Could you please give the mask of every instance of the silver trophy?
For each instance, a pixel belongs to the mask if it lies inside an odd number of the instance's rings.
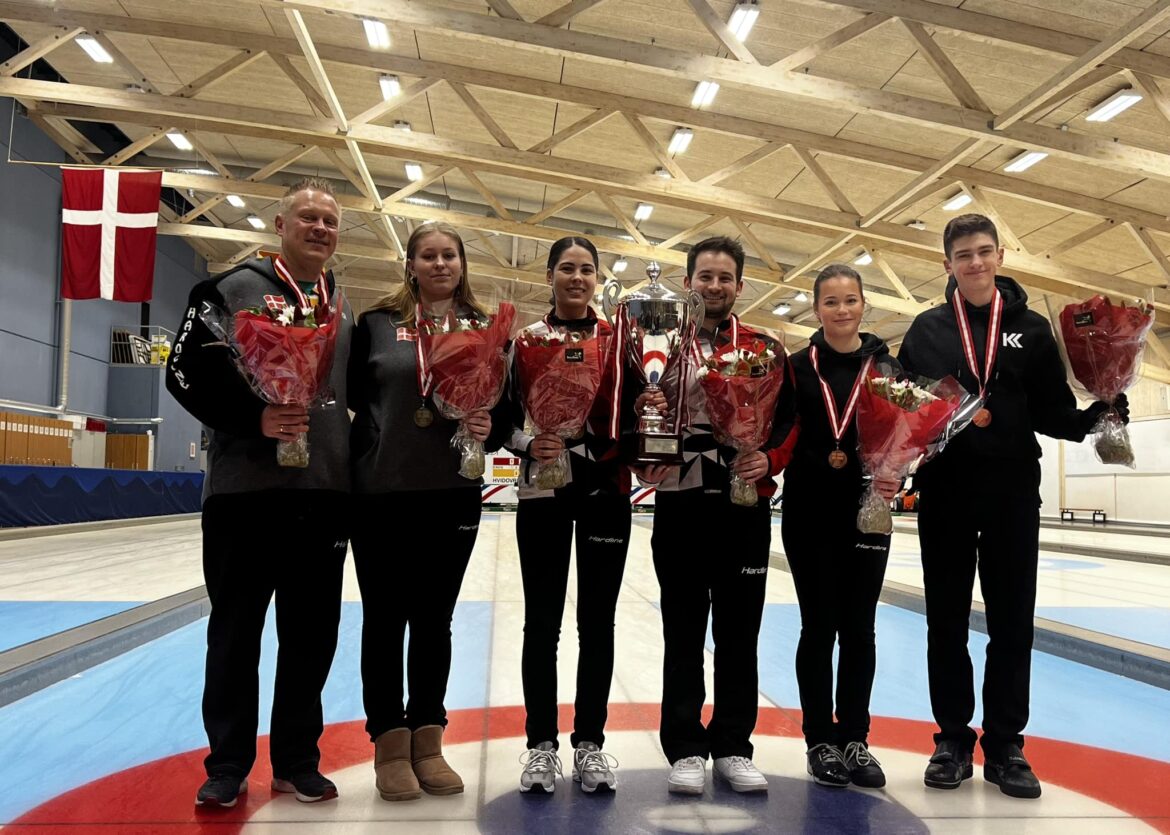
[[[646,384],[645,393],[661,392],[661,383],[683,360],[692,343],[704,309],[701,297],[693,291],[684,296],[674,293],[659,283],[661,267],[653,261],[645,269],[650,284],[642,290],[633,292],[621,299],[622,285],[612,279],[603,289],[602,308],[611,325],[625,334],[624,343],[633,365]],[[637,427],[638,447],[633,462],[639,464],[682,464],[681,407],[682,385],[675,388],[676,402],[669,404],[666,414],[649,404],[643,407]]]

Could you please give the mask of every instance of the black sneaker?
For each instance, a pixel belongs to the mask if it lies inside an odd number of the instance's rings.
[[[958,788],[963,780],[971,778],[973,774],[972,761],[972,752],[956,740],[943,740],[938,743],[925,771],[924,778],[925,785],[932,788],[947,789]]]
[[[865,742],[854,741],[846,745],[844,755],[844,763],[849,772],[852,783],[857,786],[869,788],[880,788],[885,786],[886,778],[879,762],[869,750]]]
[[[845,764],[842,752],[835,746],[825,743],[814,746],[807,751],[807,770],[817,784],[832,787],[844,787],[849,785],[851,781],[850,773]]]
[[[245,793],[248,787],[248,782],[246,777],[242,779],[231,775],[218,774],[209,776],[203,785],[198,790],[195,802],[196,806],[231,808],[235,806],[239,795]]]
[[[1041,785],[1023,754],[1019,746],[1013,744],[1006,747],[1000,756],[995,757],[987,756],[984,763],[983,774],[986,781],[999,786],[1002,793],[1012,797],[1030,799],[1038,798],[1041,794]]]
[[[294,793],[298,801],[308,803],[325,801],[336,798],[338,794],[335,784],[325,777],[318,771],[300,773],[289,778],[274,778],[272,784],[273,790],[285,793]]]

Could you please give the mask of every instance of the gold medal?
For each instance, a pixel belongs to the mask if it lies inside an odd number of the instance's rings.
[[[434,414],[426,405],[422,405],[414,412],[413,419],[416,426],[420,428],[427,428],[434,422]]]
[[[992,422],[992,414],[987,408],[980,408],[973,417],[972,421],[977,428],[986,428]]]
[[[828,457],[828,464],[834,469],[842,469],[848,463],[848,456],[844,451],[837,449],[830,453]]]

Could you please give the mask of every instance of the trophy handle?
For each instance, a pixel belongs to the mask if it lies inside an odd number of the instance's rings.
[[[685,353],[690,347],[698,332],[705,313],[705,306],[701,296],[696,291],[691,291],[687,297],[687,322],[682,337],[681,351]]]
[[[619,281],[611,280],[604,283],[601,298],[603,311],[608,323],[612,326],[616,326],[616,320],[619,304],[619,299],[623,288]]]

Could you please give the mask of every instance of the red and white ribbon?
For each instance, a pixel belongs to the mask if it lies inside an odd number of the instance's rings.
[[[832,434],[838,446],[853,418],[863,383],[866,378],[873,363],[873,356],[867,357],[859,372],[843,411],[839,417],[832,390],[822,376],[819,369],[819,354],[817,346],[813,345],[809,350],[810,360],[818,379]]]
[[[965,308],[964,297],[956,290],[952,296],[952,301],[964,352],[969,367],[980,386],[979,396],[985,400],[988,386],[995,364],[1000,338],[1004,302],[998,287],[994,292],[988,326],[985,356],[985,366],[982,376],[978,365],[973,336]]]
[[[421,311],[416,311],[416,369],[418,385],[418,392],[421,398],[425,400],[430,393],[434,383],[433,376],[429,368],[423,347],[421,315]]]
[[[297,299],[298,306],[302,309],[311,309],[310,301],[292,275],[282,256],[277,255],[274,259],[274,267],[277,274],[291,289]],[[329,301],[329,294],[326,273],[322,270],[317,281],[317,292],[319,303],[323,308]]]

